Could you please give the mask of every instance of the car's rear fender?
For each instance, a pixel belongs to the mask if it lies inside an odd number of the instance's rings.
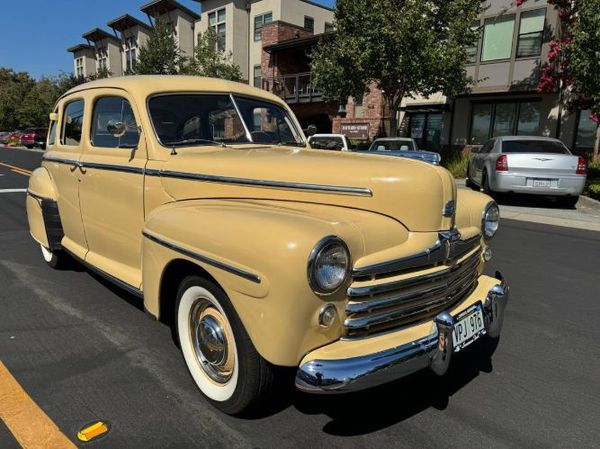
[[[56,189],[48,171],[43,167],[36,168],[30,177],[26,205],[30,233],[35,240],[45,247],[53,250],[60,249],[60,242],[62,238],[62,227],[58,213]]]

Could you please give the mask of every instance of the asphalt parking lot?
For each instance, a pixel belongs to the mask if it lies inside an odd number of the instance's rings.
[[[493,245],[494,257],[486,271],[501,270],[512,286],[512,298],[506,312],[503,336],[491,362],[483,345],[473,345],[470,355],[457,356],[448,375],[442,379],[426,372],[366,392],[336,397],[309,396],[290,389],[281,392],[279,402],[263,414],[242,420],[222,415],[205,402],[196,389],[167,327],[145,317],[140,301],[115,288],[75,264],[70,270],[54,271],[46,266],[28,232],[24,205],[28,171],[39,165],[41,153],[0,148],[0,361],[37,406],[47,415],[61,433],[80,448],[86,446],[75,438],[82,425],[101,419],[109,423],[109,434],[87,445],[99,448],[297,448],[442,448],[455,447],[592,448],[600,446],[600,307],[599,280],[600,232],[504,219]],[[0,449],[20,447],[14,431],[0,421]],[[45,429],[29,426],[25,416],[23,425],[44,447]],[[0,418],[6,404],[0,394]]]

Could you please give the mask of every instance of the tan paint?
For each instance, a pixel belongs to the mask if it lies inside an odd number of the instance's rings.
[[[217,80],[183,77],[131,77],[98,81],[75,88],[59,101],[59,109],[72,98],[85,98],[87,107],[81,148],[49,147],[46,155],[121,166],[254,180],[364,188],[370,190],[373,196],[305,191],[283,187],[270,188],[89,169],[72,171],[67,165],[44,161],[44,168],[35,172],[30,183],[57,199],[66,234],[62,244],[95,266],[129,284],[143,289],[146,310],[159,317],[160,301],[175,301],[173,297],[161,298],[159,293],[164,271],[175,260],[187,260],[206,270],[226,292],[259,353],[273,364],[296,366],[307,353],[336,341],[342,334],[343,313],[347,300],[344,289],[329,297],[321,297],[312,292],[307,281],[307,260],[316,243],[327,235],[337,235],[347,243],[356,267],[421,252],[435,243],[439,231],[452,228],[452,219],[442,217],[442,210],[447,201],[457,200],[456,225],[466,238],[479,233],[482,212],[490,197],[474,192],[458,192],[448,171],[418,161],[349,153],[343,154],[299,148],[239,145],[232,148],[210,147],[180,149],[175,157],[156,140],[146,109],[148,96],[163,92],[223,92],[256,97],[290,108],[275,96],[246,85]],[[95,98],[116,91],[131,101],[142,135],[137,151],[92,148],[89,140],[91,107]],[[142,231],[206,258],[261,277],[259,284],[141,237]],[[317,320],[320,308],[329,301],[336,305],[340,318],[330,329],[319,328]],[[428,323],[374,339],[384,345],[404,341],[432,324]],[[40,233],[38,218],[32,220],[34,237]],[[368,345],[356,344],[355,348],[368,349]],[[32,216],[39,214],[32,202]]]

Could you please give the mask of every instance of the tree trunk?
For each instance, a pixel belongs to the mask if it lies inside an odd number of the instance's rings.
[[[397,117],[397,113],[401,103],[403,96],[399,96],[399,101],[397,95],[384,96],[385,101],[382,105],[382,109],[381,114],[382,118],[382,122],[384,126],[384,130],[388,137],[396,137],[398,128]]]
[[[596,162],[600,161],[600,125],[598,125],[596,133],[596,137],[593,152],[592,161]]]

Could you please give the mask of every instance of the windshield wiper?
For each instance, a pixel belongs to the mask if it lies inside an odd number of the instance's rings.
[[[195,138],[193,139],[186,139],[177,141],[163,142],[164,145],[173,147],[198,143],[208,143],[217,145],[223,147],[230,147],[222,142],[206,139]]]

